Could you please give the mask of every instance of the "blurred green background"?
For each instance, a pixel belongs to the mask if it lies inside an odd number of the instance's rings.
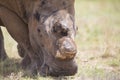
[[[75,0],[75,6],[76,16],[75,14],[76,22],[76,26],[78,26],[78,29],[76,37],[76,42],[78,50],[78,52],[76,58],[77,63],[79,67],[78,69],[78,73],[74,76],[59,78],[56,79],[61,80],[120,80],[120,0]],[[1,70],[5,76],[7,76],[8,77],[0,76],[2,77],[7,80],[7,79],[12,80],[17,77],[18,79],[23,80],[33,80],[30,78],[21,76],[22,72],[19,72],[19,70],[16,65],[15,63],[20,61],[20,57],[17,55],[17,51],[16,47],[17,43],[12,39],[4,28],[2,28],[4,33],[5,39],[5,46],[8,54],[11,59],[12,60],[8,60],[2,63],[0,63],[0,67],[4,67]],[[37,80],[52,80],[54,79],[50,77],[46,78],[41,77],[37,77]],[[9,64],[13,64],[9,66],[9,68],[3,65]],[[10,73],[12,72],[13,74]],[[11,77],[12,75],[12,79]]]
[[[91,77],[99,76],[99,77],[98,79],[96,77],[95,80],[101,79],[99,80],[120,80],[120,77],[119,78],[118,75],[120,76],[120,4],[120,0],[77,0],[75,4],[76,14],[76,25],[79,27],[78,32],[76,37],[76,41],[78,45],[78,52],[77,59],[79,66],[79,75],[90,76],[88,77],[93,76]],[[100,75],[102,77],[100,78]],[[108,75],[110,76],[107,76]]]

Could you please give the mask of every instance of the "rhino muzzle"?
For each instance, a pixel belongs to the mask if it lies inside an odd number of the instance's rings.
[[[73,60],[67,61],[59,62],[59,60],[55,60],[55,62],[50,63],[46,64],[48,63],[43,64],[41,68],[39,73],[43,76],[48,76],[48,75],[57,77],[60,76],[66,76],[75,75],[77,72],[78,68],[76,64]]]

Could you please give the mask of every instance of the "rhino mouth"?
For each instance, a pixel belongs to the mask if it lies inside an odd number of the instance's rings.
[[[70,68],[72,69],[63,69],[63,68],[56,70],[58,69],[55,70],[54,68],[50,68],[49,72],[50,70],[49,75],[52,76],[58,76],[56,77],[61,76],[66,76],[75,75],[73,74],[77,73],[77,67],[72,68],[74,67]]]
[[[77,66],[75,62],[73,61],[66,62],[68,61],[65,62],[65,60],[62,64],[61,62],[55,63],[54,62],[52,63],[46,64],[46,63],[42,65],[42,66],[39,73],[41,74],[39,75],[46,76],[52,76],[56,77],[63,76],[68,76],[75,75],[77,72]]]

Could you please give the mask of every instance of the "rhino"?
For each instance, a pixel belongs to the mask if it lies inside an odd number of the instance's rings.
[[[75,75],[77,72],[77,65],[75,61],[75,56],[77,52],[77,49],[74,38],[75,38],[77,28],[75,25],[75,15],[74,4],[75,0],[0,0],[0,26],[4,26],[12,37],[18,44],[18,51],[20,55],[23,59],[21,62],[21,66],[24,68],[29,68],[31,71],[31,73],[38,73],[43,76],[66,76]],[[8,57],[4,48],[4,40],[2,32],[0,27],[0,59],[3,60],[7,58]]]

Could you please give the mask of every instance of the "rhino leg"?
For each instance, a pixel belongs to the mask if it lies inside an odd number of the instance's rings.
[[[17,46],[19,56],[23,58],[22,62],[21,63],[23,69],[26,69],[26,66],[30,65],[31,61],[30,58],[23,47],[19,44]]]
[[[2,35],[1,26],[0,29],[0,61],[2,61],[6,59],[7,57],[7,55],[5,51],[4,44],[3,33]]]
[[[4,26],[4,25],[1,20],[0,18],[0,26]]]
[[[17,46],[19,56],[23,58],[24,57],[26,53],[25,54],[25,50],[19,43]]]
[[[6,27],[9,33],[18,43],[19,44],[22,46],[23,46],[23,47],[26,51],[27,55],[29,56],[31,61],[31,66],[30,64],[31,71],[35,72],[36,69],[37,71],[37,63],[39,60],[37,59],[39,59],[36,53],[34,52],[32,47],[31,46],[29,38],[29,34],[27,24],[25,24],[19,16],[18,16],[13,12],[4,7],[0,6],[0,17],[2,21]]]

